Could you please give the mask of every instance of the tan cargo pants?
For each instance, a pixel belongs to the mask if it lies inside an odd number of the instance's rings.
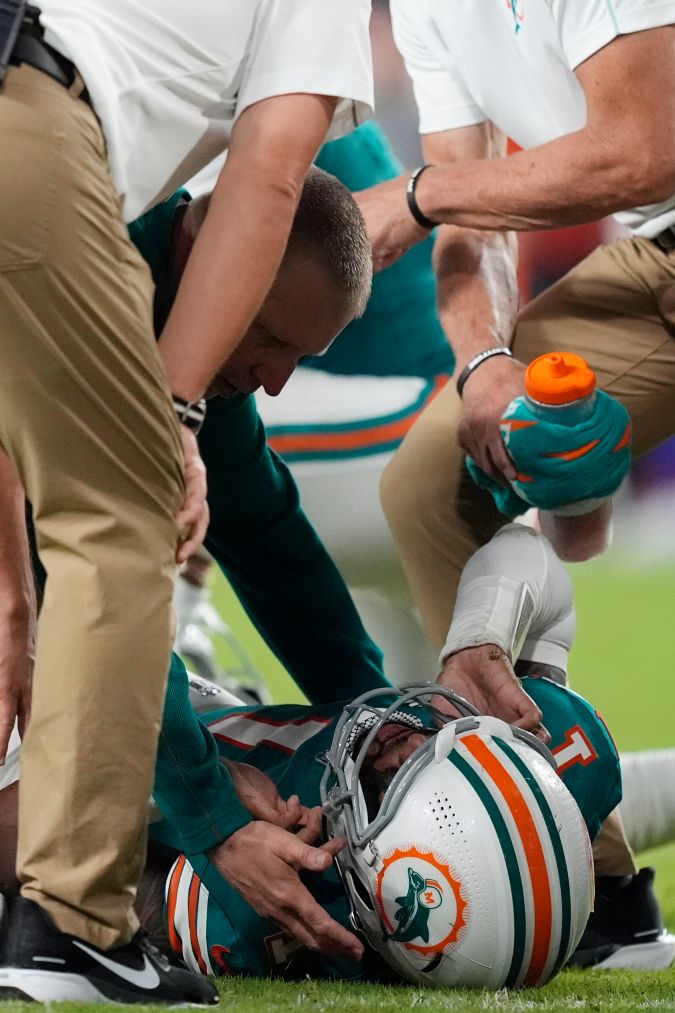
[[[17,465],[33,508],[40,554],[48,575],[39,631],[31,723],[23,746],[17,871],[24,895],[42,904],[60,928],[105,948],[127,941],[137,928],[132,905],[144,857],[146,804],[150,794],[172,634],[171,597],[177,536],[174,518],[183,490],[180,442],[152,330],[150,273],[128,239],[108,170],[102,133],[93,112],[83,101],[40,72],[26,66],[9,69],[0,104],[0,442]]]
[[[512,346],[515,357],[526,363],[547,352],[563,349],[582,355],[597,373],[599,386],[623,402],[633,418],[633,450],[637,456],[675,433],[675,252],[666,254],[648,239],[625,239],[597,250],[523,310],[518,321]],[[505,520],[496,510],[491,496],[476,488],[464,466],[464,455],[455,438],[462,406],[452,382],[445,387],[412,428],[383,475],[381,490],[383,507],[396,542],[425,628],[433,644],[440,649],[447,633],[462,568],[475,549],[488,540]],[[595,862],[607,876],[632,871],[625,861],[604,860],[602,846]]]

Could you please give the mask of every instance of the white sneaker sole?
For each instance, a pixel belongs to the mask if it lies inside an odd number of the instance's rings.
[[[86,979],[80,975],[45,971],[35,971],[27,969],[0,968],[0,1002],[17,1000],[16,995],[6,995],[6,989],[20,992],[34,1001],[47,1004],[58,1001],[69,1001],[86,1002],[90,1004],[118,1004],[126,1005],[123,1000],[109,998],[99,991]],[[186,1002],[168,1003],[160,1001],[162,1005],[166,1005],[168,1009],[186,1007],[204,1009],[204,1004]],[[148,1005],[158,1001],[149,996],[146,1001]],[[207,1008],[215,1008],[214,1004]]]
[[[592,966],[591,970],[617,969],[643,971],[668,969],[675,961],[675,936],[665,931],[660,938],[651,943],[630,945],[621,948],[599,963]]]
[[[80,975],[27,969],[9,968],[0,968],[0,999],[2,999],[4,990],[11,989],[19,991],[34,1001],[41,1003],[66,1000],[93,1003],[112,1003],[113,1001],[101,993],[88,981]]]

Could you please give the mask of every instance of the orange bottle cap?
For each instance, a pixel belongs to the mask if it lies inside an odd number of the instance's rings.
[[[596,384],[596,375],[583,358],[573,353],[559,352],[540,356],[530,363],[525,373],[525,385],[528,396],[539,403],[551,405],[563,405],[587,397],[594,391]]]

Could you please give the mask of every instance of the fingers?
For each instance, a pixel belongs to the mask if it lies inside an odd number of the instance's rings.
[[[206,506],[206,498],[207,488],[205,478],[201,471],[193,467],[188,473],[186,469],[186,488],[184,502],[176,518],[179,528],[195,526],[201,520]],[[205,468],[200,460],[200,469]]]
[[[291,910],[286,910],[276,919],[286,931],[310,949],[337,956],[359,960],[363,957],[364,947],[360,940],[328,915],[326,911],[314,900],[303,885],[296,894],[296,902]]]
[[[320,839],[322,832],[322,808],[318,806],[311,809],[306,809],[304,816],[304,824],[297,833],[296,836],[302,842],[310,845],[315,843]]]
[[[287,876],[277,879],[277,895],[275,899],[279,911],[274,917],[289,932],[310,948],[326,953],[360,960],[364,947],[358,938],[330,917],[324,908],[317,903],[307,889],[296,877]],[[308,870],[317,871],[317,858],[321,860],[322,868],[326,868],[333,858],[326,852],[302,845],[298,842],[298,854],[305,851],[305,857],[299,864]]]
[[[534,730],[532,733],[546,745],[548,745],[551,741],[551,735],[546,726],[540,723]]]
[[[542,721],[543,715],[541,710],[527,693],[518,685],[518,698],[516,702],[517,715],[511,723],[515,726],[531,732],[547,745],[551,738],[550,734]]]
[[[447,714],[456,718],[460,716],[459,712],[447,698],[439,695],[431,697],[431,702],[434,707],[443,714]],[[447,688],[452,689],[471,703],[474,702],[465,695],[458,690],[454,690],[453,686],[448,685]],[[438,682],[442,685],[446,685],[439,677]]]
[[[293,832],[299,827],[303,830],[307,824],[308,814],[312,811],[301,804],[297,795],[293,795],[287,801],[279,797],[277,801],[277,818],[273,822],[287,830]]]
[[[194,523],[179,523],[179,530],[185,533],[177,550],[176,555],[176,563],[179,565],[183,563],[200,548],[205,538],[209,523],[210,515],[206,505]]]
[[[526,718],[520,718],[511,722],[516,727],[521,728],[532,733],[541,741],[546,745],[551,741],[551,736],[547,728],[540,722],[533,724],[531,716]]]
[[[487,447],[488,454],[491,460],[493,469],[498,479],[501,483],[515,481],[517,477],[517,473],[512,460],[506,449],[500,435],[498,438],[491,440]]]
[[[182,536],[176,556],[177,563],[182,563],[199,548],[206,534],[209,522],[209,512],[206,500],[207,491],[206,470],[200,456],[195,434],[181,424],[180,432],[184,458],[185,496],[183,504],[176,518],[177,527]]]
[[[346,839],[342,837],[335,837],[325,842],[321,845],[321,849],[334,857],[343,849],[346,844]]]
[[[178,530],[186,532],[186,536],[181,542],[176,554],[176,560],[178,564],[185,562],[191,555],[199,549],[206,535],[210,518],[209,508],[205,501],[199,502],[195,500],[180,513],[177,518]]]
[[[304,843],[296,837],[279,828],[261,824],[250,824],[233,835],[223,848],[229,869],[225,869],[227,877],[258,912],[280,924],[282,928],[309,948],[330,954],[359,960],[363,952],[363,944],[356,937],[333,919],[314,899],[307,888],[302,884],[295,870],[304,869],[314,873],[324,871],[332,862],[332,854]],[[257,841],[258,855],[257,875],[250,879],[250,849],[251,837]],[[234,864],[245,874],[247,882],[239,878],[233,865],[233,845],[239,835],[244,851],[235,848]]]
[[[309,845],[300,839],[298,835],[287,835],[285,839],[279,848],[274,849],[277,856],[290,865],[297,871],[304,869],[310,872],[323,872],[332,864],[332,855],[331,851]]]

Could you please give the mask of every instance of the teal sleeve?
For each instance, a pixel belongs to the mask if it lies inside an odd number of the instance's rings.
[[[190,201],[190,195],[187,190],[181,188],[164,201],[154,207],[128,226],[129,235],[150,268],[155,286],[154,301],[154,320],[156,333],[159,334],[169,313],[174,296],[168,270],[170,248],[176,210],[179,205]]]
[[[241,396],[231,399],[215,399],[209,403],[206,422],[199,437],[199,446],[207,470],[211,519],[206,545],[231,583],[256,628],[311,702],[322,703],[354,698],[365,690],[389,685],[382,672],[382,654],[366,633],[340,574],[302,510],[297,487],[286,465],[266,446],[264,429],[252,397]]]
[[[151,837],[188,854],[207,851],[251,821],[252,817],[238,800],[228,771],[220,761],[216,742],[207,728],[199,721],[190,705],[188,679],[185,667],[177,655],[173,654],[169,677],[162,725],[159,739],[153,796],[165,819],[160,823],[151,825]]]

